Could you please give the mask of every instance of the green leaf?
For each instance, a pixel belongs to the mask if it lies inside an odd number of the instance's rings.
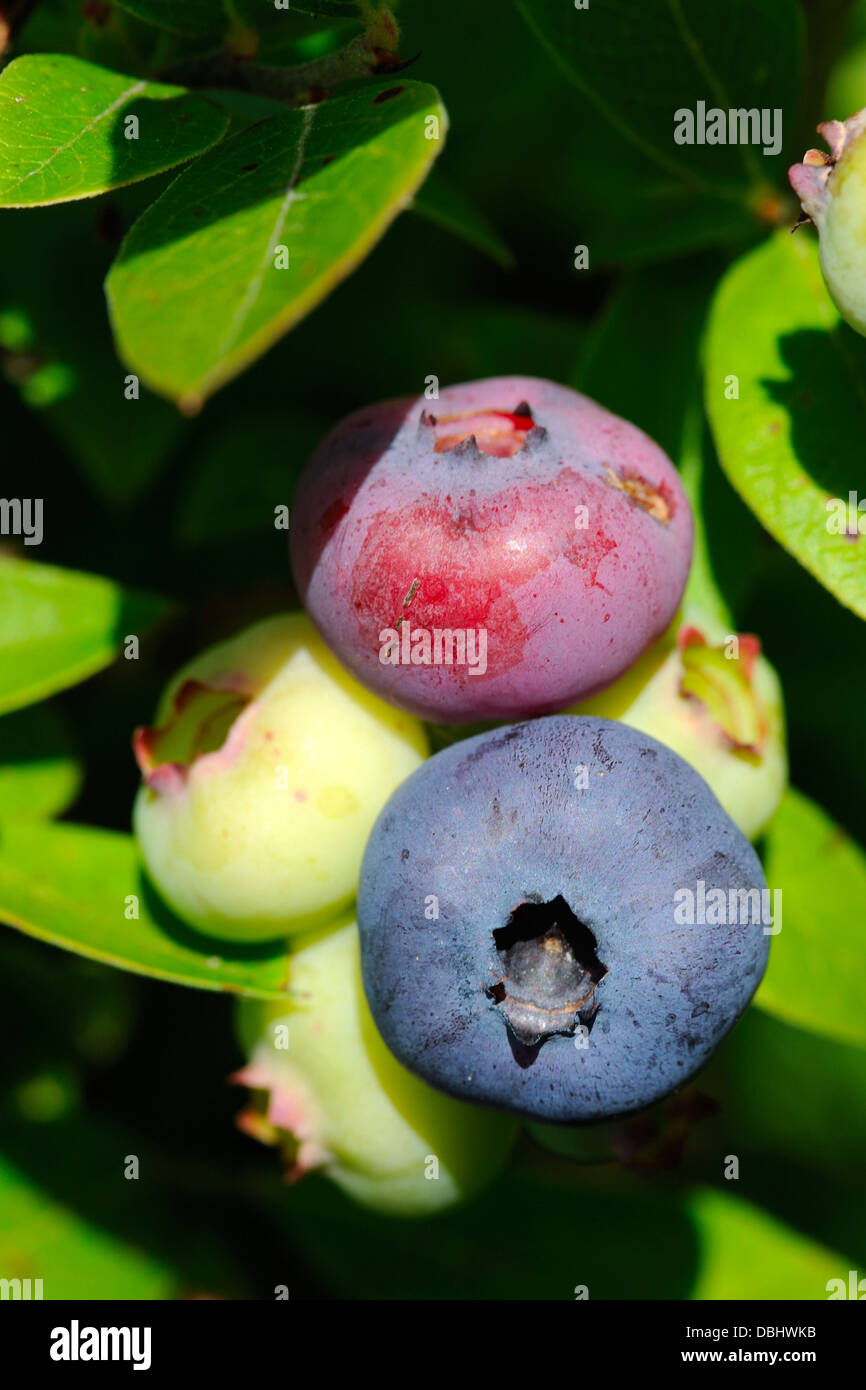
[[[750,1199],[823,1244],[855,1257],[838,1274],[844,1277],[847,1268],[866,1263],[866,1190],[861,1179],[866,1148],[866,1054],[861,1046],[847,1045],[785,1023],[758,1008],[751,1008],[716,1053],[701,1079],[701,1089],[718,1099],[720,1108],[703,1143],[703,1152],[738,1156]]]
[[[588,1285],[591,1298],[686,1298],[696,1249],[689,1221],[670,1191],[657,1191],[653,1201],[619,1183],[607,1191],[583,1170],[540,1155],[532,1172],[510,1165],[496,1182],[472,1202],[435,1218],[436,1239],[430,1242],[423,1260],[417,1258],[418,1225],[408,1221],[375,1219],[323,1179],[310,1178],[295,1203],[281,1190],[263,1212],[272,1229],[286,1233],[302,1259],[338,1296],[352,1298],[361,1286],[368,1298],[427,1301],[446,1297],[459,1300],[574,1299],[575,1285]],[[581,1214],[592,1210],[593,1240],[580,1239]],[[653,1250],[658,1257],[652,1262],[633,1259],[634,1249]],[[503,1212],[514,1213],[514,1220],[502,1220]]]
[[[560,115],[557,148],[565,141],[573,180],[557,180],[557,202],[567,199],[570,181],[581,191],[572,215],[586,231],[579,239],[591,245],[593,264],[642,263],[699,248],[751,239],[762,226],[784,220],[794,201],[778,191],[785,175],[782,155],[764,156],[770,142],[710,144],[700,142],[697,128],[691,143],[677,144],[674,130],[685,128],[683,114],[700,110],[778,112],[777,131],[790,132],[799,102],[803,47],[801,18],[796,0],[733,0],[721,7],[700,0],[610,0],[579,10],[565,0],[517,0],[517,7],[561,77],[573,90],[575,121],[581,121],[579,143],[570,142]]]
[[[112,503],[126,505],[139,497],[158,475],[182,437],[186,424],[166,401],[145,391],[131,401],[125,397],[123,377],[110,341],[97,343],[84,371],[63,364],[54,361],[47,366],[68,368],[67,392],[44,405],[23,388],[25,402],[43,413],[45,420],[86,475],[95,492]],[[118,441],[123,439],[123,467],[118,467]],[[26,385],[31,387],[46,367],[40,367]],[[98,304],[98,286],[92,289]]]
[[[866,540],[856,531],[856,510],[851,534],[836,534],[837,516],[852,492],[862,497],[866,491],[866,466],[862,444],[866,418],[866,342],[843,324],[824,287],[815,244],[807,235],[781,233],[734,265],[723,280],[713,306],[707,342],[706,400],[720,460],[733,486],[772,536],[847,607],[866,618]],[[738,398],[729,398],[731,377],[738,380]],[[843,529],[853,522],[845,515]]]
[[[761,1008],[796,1026],[845,1042],[866,1046],[866,1013],[862,1004],[866,993],[866,960],[863,949],[863,913],[866,900],[866,854],[822,810],[802,794],[789,789],[767,832],[763,854],[766,880],[771,890],[781,890],[782,929],[771,941],[769,968],[754,1000]]]
[[[486,219],[464,195],[437,172],[429,177],[412,202],[412,210],[449,232],[459,237],[506,269],[514,266],[514,256]]]
[[[74,751],[67,725],[58,710],[49,705],[43,704],[0,717],[0,821],[15,817],[50,817],[60,814],[74,801],[80,787],[82,776],[81,764]]]
[[[143,876],[132,836],[72,824],[36,822],[0,825],[0,919],[32,936],[112,966],[191,987],[265,998],[285,997],[286,957],[281,943],[246,949],[189,931],[159,900]],[[138,917],[126,918],[137,904]]]
[[[46,1300],[75,1299],[161,1300],[172,1297],[178,1277],[162,1262],[100,1227],[98,1220],[88,1221],[65,1203],[52,1197],[50,1190],[31,1182],[22,1170],[0,1156],[0,1208],[5,1213],[0,1239],[0,1265],[5,1279],[42,1279],[42,1297]],[[123,1183],[123,1156],[118,1145],[113,1172],[103,1174],[103,1180]],[[38,1135],[42,1142],[53,1143],[50,1127]],[[35,1286],[31,1284],[31,1297],[36,1297]]]
[[[106,289],[119,352],[146,382],[190,411],[267,349],[358,265],[416,190],[442,146],[442,139],[428,139],[428,117],[437,117],[442,136],[447,118],[434,88],[420,83],[366,85],[350,94],[263,121],[233,137],[182,174],[132,228],[109,275]]]
[[[750,1008],[702,1075],[701,1087],[720,1100],[719,1128],[725,1152],[747,1155],[751,1174],[753,1156],[765,1156],[766,1181],[759,1190],[783,1198],[778,1186],[778,1161],[786,1155],[797,1163],[801,1180],[813,1191],[817,1177],[826,1193],[844,1174],[861,1188],[860,1203],[866,1208],[866,1192],[858,1181],[866,1148],[866,1056],[861,1045],[843,1043],[783,1021],[760,1008]],[[803,1224],[816,1235],[823,1229],[817,1211]],[[797,1201],[794,1181],[782,1200],[789,1211]],[[866,1224],[862,1222],[856,1236],[861,1249],[866,1248]],[[844,1238],[834,1234],[830,1242],[844,1245]]]
[[[0,207],[29,207],[87,198],[149,177],[190,159],[213,146],[226,131],[230,117],[220,108],[179,88],[127,77],[67,55],[25,55],[12,62],[0,75]],[[138,138],[127,138],[127,120],[132,115],[138,120]]]
[[[842,1257],[733,1195],[700,1187],[681,1193],[656,1182],[651,1193],[620,1172],[582,1167],[535,1152],[528,1159],[523,1155],[476,1201],[438,1217],[424,1260],[417,1260],[417,1230],[411,1222],[374,1220],[321,1179],[310,1178],[296,1202],[281,1192],[264,1210],[273,1227],[286,1230],[305,1261],[340,1297],[354,1297],[361,1286],[367,1298],[495,1300],[521,1299],[574,1300],[577,1286],[586,1286],[592,1299],[824,1298],[826,1281],[849,1268]],[[586,1212],[592,1212],[593,1239],[585,1240]],[[653,1260],[635,1258],[635,1251],[654,1251]]]
[[[120,654],[122,642],[127,635],[137,635],[166,608],[165,602],[150,595],[128,592],[107,578],[21,560],[0,557],[0,713],[16,709],[75,684],[112,663]]]
[[[733,1193],[702,1187],[690,1192],[687,1205],[696,1230],[700,1250],[698,1275],[688,1297],[693,1300],[826,1300],[828,1280],[847,1276],[848,1262],[843,1256],[821,1246]]]

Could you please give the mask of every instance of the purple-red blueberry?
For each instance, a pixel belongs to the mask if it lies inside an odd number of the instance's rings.
[[[699,775],[680,756],[640,731],[605,719],[556,716],[494,730],[451,746],[420,766],[391,796],[373,830],[364,856],[358,909],[364,986],[374,1019],[388,1047],[409,1070],[450,1095],[536,1120],[563,1123],[593,1122],[639,1110],[667,1095],[697,1072],[748,1005],[766,967],[773,921],[759,858]]]
[[[691,562],[692,524],[689,506],[671,461],[642,431],[570,389],[536,378],[504,377],[446,388],[436,400],[401,398],[358,411],[336,426],[317,449],[299,484],[292,515],[291,546],[295,580],[308,612],[331,647],[358,678],[383,697],[416,714],[444,724],[553,712],[610,684],[667,628],[679,604]]]

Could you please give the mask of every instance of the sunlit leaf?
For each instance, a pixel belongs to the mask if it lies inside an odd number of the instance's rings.
[[[149,385],[190,410],[255,359],[310,310],[363,259],[416,190],[442,146],[447,120],[434,87],[412,83],[364,86],[353,93],[262,121],[229,139],[182,174],[133,227],[108,278],[106,287],[119,352]]]
[[[229,114],[217,106],[180,88],[126,77],[70,55],[22,55],[0,73],[0,207],[29,207],[86,198],[155,175],[202,153],[216,143],[228,128]]]
[[[693,1300],[826,1300],[828,1280],[847,1275],[848,1258],[828,1250],[737,1195],[701,1187],[689,1195],[688,1206],[699,1240],[699,1263],[697,1277],[688,1296]]]
[[[763,854],[765,873],[770,889],[781,891],[782,928],[772,939],[769,968],[754,1000],[760,1007],[797,1026],[842,1041],[866,1046],[866,960],[863,931],[866,902],[866,854],[829,816],[805,796],[790,789],[766,832]]]
[[[16,709],[85,679],[120,657],[125,636],[138,636],[166,607],[165,602],[151,596],[129,592],[107,578],[15,559],[0,558],[0,713]]]
[[[41,940],[117,967],[192,987],[260,997],[284,997],[286,974],[285,950],[280,942],[247,949],[190,932],[162,904],[143,877],[133,837],[73,824],[37,822],[0,824],[0,920]]]
[[[707,345],[706,399],[720,460],[732,484],[769,533],[845,605],[866,618],[866,537],[858,529],[863,514],[849,508],[850,497],[866,495],[866,459],[862,445],[866,419],[866,342],[844,325],[824,286],[814,241],[801,232],[794,236],[782,232],[733,266],[722,281],[712,310]]]

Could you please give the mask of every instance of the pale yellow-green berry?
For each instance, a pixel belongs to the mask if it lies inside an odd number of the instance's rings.
[[[364,845],[376,816],[393,790],[427,756],[428,744],[421,723],[370,694],[339,665],[301,612],[267,619],[195,658],[170,684],[159,707],[156,728],[137,730],[134,745],[144,779],[134,807],[134,826],[148,873],[164,898],[186,923],[208,934],[232,940],[256,940],[288,935],[333,919],[354,898]]]
[[[233,1079],[252,1088],[252,1103],[239,1122],[246,1133],[282,1148],[292,1178],[319,1169],[359,1203],[393,1215],[422,1216],[441,1211],[470,1196],[489,1181],[502,1166],[515,1131],[514,1122],[494,1112],[479,1109],[435,1091],[404,1068],[384,1046],[370,1014],[361,984],[358,931],[353,921],[296,944],[287,964],[291,1004],[241,1001],[238,1006],[238,1033],[249,1064]]]
[[[846,322],[859,333],[866,336],[866,141],[862,138],[866,127],[866,112],[864,108],[846,121],[828,121],[817,127],[829,146],[829,153],[815,150],[806,151],[803,162],[790,167],[789,179],[806,213],[818,229],[820,262],[829,293]]]
[[[724,808],[745,835],[753,839],[763,830],[778,806],[788,780],[782,697],[778,676],[761,653],[757,638],[724,632],[717,622],[693,616],[692,624],[676,623],[620,680],[599,695],[570,709],[569,713],[601,716],[619,720],[656,738],[688,761],[704,778]]]

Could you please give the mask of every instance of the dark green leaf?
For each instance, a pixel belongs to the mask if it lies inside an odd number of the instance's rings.
[[[552,174],[556,206],[570,210],[574,241],[589,246],[593,264],[635,265],[718,245],[745,244],[766,227],[796,214],[790,194],[781,192],[785,159],[762,154],[771,142],[676,144],[674,134],[685,118],[679,113],[718,110],[764,112],[786,138],[792,136],[802,68],[801,22],[795,0],[735,0],[721,8],[699,0],[609,0],[580,10],[560,0],[518,0],[517,7],[547,54],[553,72],[572,87],[573,120],[556,107],[555,170]],[[536,182],[538,157],[535,152],[512,164],[511,181],[518,199],[529,174]],[[542,113],[551,109],[546,92]],[[544,141],[552,122],[547,114]]]
[[[61,814],[74,800],[80,787],[82,772],[80,761],[75,754],[67,725],[58,710],[46,703],[0,717],[0,822],[11,818],[36,816],[49,817]]]
[[[0,973],[4,987],[4,1018],[6,1028],[27,1041],[26,1046],[0,1054],[0,1123],[55,1118],[76,1108],[81,1094],[81,1080],[90,1068],[106,1069],[116,1063],[129,1043],[136,1019],[135,992],[132,980],[122,972],[110,970],[68,952],[56,951],[14,931],[0,931]]]
[[[120,192],[99,205],[88,201],[69,204],[49,215],[5,215],[4,255],[0,260],[0,352],[6,377],[29,409],[38,415],[83,471],[97,495],[120,505],[140,495],[166,461],[186,426],[169,403],[142,389],[137,399],[129,399],[124,369],[117,359],[106,315],[93,310],[111,253],[103,238],[106,230],[124,221],[124,203],[141,197],[145,186]],[[122,464],[118,461],[118,440],[123,439]]]
[[[474,205],[438,173],[433,173],[426,181],[413,201],[412,209],[445,230],[461,238],[504,268],[512,267],[515,259],[509,249]]]
[[[704,109],[778,111],[787,117],[796,107],[801,60],[802,25],[795,0],[731,0],[724,6],[709,5],[702,0],[610,0],[581,9],[557,0],[516,0],[518,8],[552,60],[580,92],[594,103],[610,128],[625,137],[675,184],[690,186],[694,194],[716,194],[722,186],[734,197],[743,197],[746,189],[764,189],[778,170],[780,155],[764,156],[765,139],[710,144],[699,138],[697,126],[693,143],[675,143],[678,111]]]
[[[276,506],[290,506],[294,488],[302,468],[329,425],[326,420],[295,413],[264,418],[259,411],[255,416],[245,415],[207,437],[197,455],[188,484],[178,505],[176,527],[178,541],[183,547],[211,545],[244,534],[261,538],[265,530],[274,528]],[[245,456],[258,460],[254,473],[239,469],[237,461]]]
[[[616,1172],[604,1176],[558,1160],[539,1157],[532,1172],[509,1170],[489,1191],[466,1207],[439,1217],[423,1259],[418,1259],[418,1232],[413,1223],[375,1220],[321,1182],[304,1187],[295,1200],[283,1193],[272,1205],[272,1219],[285,1225],[313,1268],[342,1296],[386,1299],[573,1300],[584,1285],[590,1299],[823,1298],[826,1281],[848,1267],[841,1258],[734,1194],[701,1187],[680,1195],[655,1185],[652,1196]],[[593,1239],[585,1240],[587,1212],[592,1212]],[[653,1250],[654,1259],[635,1258],[635,1251]]]

